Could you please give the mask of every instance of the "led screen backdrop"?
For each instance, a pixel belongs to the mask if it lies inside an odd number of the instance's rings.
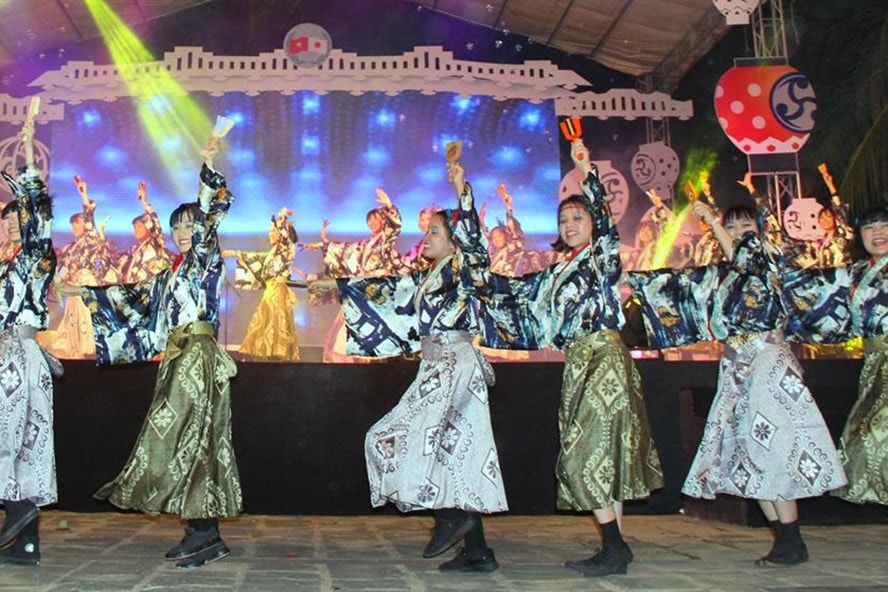
[[[444,145],[455,138],[464,141],[462,161],[479,203],[489,201],[488,224],[492,226],[505,212],[495,187],[503,182],[514,197],[516,215],[529,237],[527,248],[543,248],[555,233],[555,207],[561,175],[558,152],[557,123],[551,103],[534,104],[521,100],[498,101],[485,97],[461,97],[451,93],[402,92],[398,95],[296,92],[289,96],[276,93],[230,93],[217,97],[192,93],[208,115],[224,114],[238,123],[226,140],[224,154],[217,159],[217,167],[225,173],[237,201],[220,229],[224,248],[265,250],[270,215],[284,205],[295,210],[294,222],[302,242],[315,241],[324,218],[331,221],[328,233],[332,240],[358,240],[367,236],[365,213],[375,206],[375,187],[383,188],[401,210],[405,225],[398,247],[405,253],[419,238],[417,215],[426,206],[450,207],[456,199],[446,175]],[[87,181],[90,195],[98,203],[97,222],[110,215],[106,231],[121,250],[133,243],[131,219],[142,211],[135,195],[138,181],[148,181],[148,198],[166,224],[169,213],[181,201],[195,199],[199,157],[177,157],[170,162],[169,153],[189,155],[175,135],[156,145],[144,130],[132,99],[109,102],[90,101],[66,105],[65,120],[52,123],[51,190],[56,198],[56,242],[60,246],[70,239],[68,217],[81,207],[71,178],[78,173]],[[260,294],[228,290],[226,318],[220,337],[228,343],[239,343]],[[302,345],[321,345],[332,314],[329,307],[308,307],[301,293],[296,319]],[[323,271],[317,252],[298,252],[295,265],[308,272]],[[160,100],[153,107],[162,114],[170,105]],[[229,266],[229,277],[233,278],[233,261]]]

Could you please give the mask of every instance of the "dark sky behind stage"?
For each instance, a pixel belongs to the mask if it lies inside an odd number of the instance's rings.
[[[405,225],[398,247],[404,253],[419,239],[418,214],[425,206],[451,207],[455,202],[454,190],[447,180],[444,147],[449,140],[463,140],[463,163],[476,194],[477,206],[489,201],[488,225],[505,216],[495,185],[503,182],[514,197],[516,215],[529,236],[527,248],[544,247],[556,235],[555,210],[561,178],[558,126],[551,103],[535,104],[521,100],[498,101],[485,97],[461,97],[448,92],[431,95],[407,91],[397,95],[297,92],[290,95],[229,93],[219,97],[193,95],[208,115],[223,114],[237,121],[216,164],[226,174],[237,201],[220,229],[224,248],[266,250],[270,215],[284,205],[295,210],[294,223],[302,241],[316,240],[323,219],[330,219],[329,237],[336,241],[366,238],[365,213],[376,205],[375,187],[384,188],[401,211]],[[66,105],[65,120],[52,123],[51,190],[56,198],[55,240],[60,246],[70,239],[69,216],[81,208],[71,177],[78,174],[87,181],[90,195],[97,203],[97,222],[110,215],[107,231],[121,249],[133,244],[131,219],[142,211],[135,195],[138,181],[148,182],[148,198],[160,215],[166,232],[168,215],[180,201],[195,199],[199,157],[178,159],[170,171],[140,121],[135,103],[127,98],[108,103],[94,101]],[[259,295],[228,289],[226,320],[221,338],[238,344]],[[302,344],[322,344],[331,312],[306,306],[301,293],[296,318]],[[318,252],[297,253],[295,265],[308,272],[323,271]],[[182,150],[179,138],[171,137],[161,149]],[[229,261],[229,277],[233,279],[233,261]]]

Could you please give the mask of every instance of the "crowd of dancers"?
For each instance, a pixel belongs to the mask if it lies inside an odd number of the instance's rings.
[[[646,412],[639,374],[619,333],[624,322],[619,286],[626,282],[639,302],[652,348],[716,340],[724,344],[716,394],[695,459],[682,487],[685,495],[707,499],[723,493],[757,500],[774,531],[774,545],[754,563],[762,567],[795,565],[809,560],[798,522],[797,500],[830,492],[850,501],[888,504],[885,359],[888,318],[888,206],[859,213],[853,230],[867,256],[846,266],[794,267],[785,262],[781,226],[749,179],[743,180],[753,200],[718,211],[704,199],[694,202],[694,212],[708,227],[719,261],[688,268],[624,271],[617,228],[587,147],[579,138],[571,143],[571,159],[584,176],[578,192],[557,205],[556,258],[538,254],[521,260],[524,267],[493,265],[509,246],[498,235],[521,236],[510,195],[501,189],[508,219],[490,230],[475,207],[473,192],[456,152],[448,151],[448,173],[456,194],[455,207],[423,211],[424,238],[406,258],[392,250],[401,217],[384,191],[367,217],[371,238],[351,244],[329,240],[325,222],[320,242],[306,247],[322,250],[331,282],[316,294],[334,293],[341,302],[346,355],[385,356],[422,353],[416,378],[395,406],[366,432],[365,451],[371,505],[393,504],[403,512],[431,510],[436,524],[422,555],[434,558],[463,541],[455,556],[438,567],[444,572],[491,572],[499,565],[485,538],[482,516],[509,510],[487,400],[495,371],[474,345],[511,350],[561,349],[565,360],[558,419],[560,448],[555,470],[558,509],[592,513],[601,529],[602,548],[592,557],[567,561],[565,566],[592,578],[625,573],[634,556],[622,533],[623,505],[663,486],[663,473]],[[105,240],[83,180],[77,180],[84,210],[70,219],[76,238],[59,265],[51,241],[52,202],[33,160],[33,122],[21,131],[26,161],[16,178],[3,174],[16,197],[1,212],[11,248],[0,264],[0,382],[8,399],[0,419],[0,495],[6,514],[0,533],[0,563],[39,564],[39,508],[57,502],[52,425],[52,378],[64,368],[35,338],[47,325],[46,297],[55,274],[61,278],[57,288],[79,312],[69,331],[90,331],[99,365],[161,359],[152,403],[128,460],[117,477],[94,494],[121,508],[176,515],[186,522],[184,538],[164,554],[180,568],[196,568],[229,555],[217,521],[242,511],[242,494],[231,435],[230,382],[238,367],[216,340],[225,256],[237,259],[239,285],[266,290],[250,325],[267,334],[244,342],[256,355],[294,356],[274,335],[295,333],[292,322],[291,266],[298,239],[286,208],[272,216],[268,252],[222,251],[217,230],[235,201],[223,174],[213,166],[223,140],[214,134],[204,148],[198,199],[175,208],[169,220],[175,254],[159,254],[163,242],[157,215],[139,190],[144,213],[133,221],[139,243],[127,252],[123,267],[106,260],[76,267],[77,244]],[[866,358],[857,401],[836,448],[785,337],[828,343],[851,335],[863,337]],[[164,257],[168,263],[152,271],[149,263]],[[309,286],[321,280],[302,274]]]

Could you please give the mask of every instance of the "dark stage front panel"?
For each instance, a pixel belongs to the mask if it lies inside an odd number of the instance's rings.
[[[363,454],[363,439],[367,428],[392,407],[415,376],[418,363],[401,361],[371,364],[297,364],[241,363],[232,390],[234,441],[248,514],[363,514],[371,512]],[[66,376],[56,384],[55,423],[61,509],[81,511],[106,510],[110,507],[91,498],[93,491],[116,475],[129,453],[151,399],[157,367],[155,363],[98,370],[91,361],[66,361]],[[554,465],[558,450],[556,418],[563,365],[556,363],[496,363],[497,383],[491,390],[491,413],[511,511],[518,514],[554,514]],[[659,360],[639,360],[639,365],[654,435],[665,472],[665,487],[646,501],[627,504],[627,513],[676,513],[683,505],[680,489],[701,433],[702,424],[716,387],[717,364],[712,362],[667,362]],[[856,360],[803,361],[807,379],[836,440],[855,398],[861,362]],[[836,500],[810,500],[802,503],[802,517],[859,515],[867,509]]]

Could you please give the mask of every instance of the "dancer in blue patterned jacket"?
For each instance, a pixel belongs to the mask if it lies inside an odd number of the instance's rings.
[[[651,347],[660,348],[716,339],[725,343],[725,352],[720,362],[718,389],[705,425],[703,437],[682,490],[691,497],[710,499],[721,493],[757,500],[775,533],[773,548],[755,563],[760,567],[796,565],[808,560],[808,553],[799,531],[797,499],[816,496],[845,484],[845,475],[823,418],[802,378],[802,369],[784,339],[785,304],[782,293],[785,269],[779,245],[781,241],[780,228],[765,199],[751,191],[758,209],[744,204],[727,209],[721,221],[703,201],[694,202],[695,213],[713,228],[728,262],[701,268],[629,273],[630,284],[642,302]],[[748,176],[741,185],[752,184]]]
[[[348,353],[379,356],[413,353],[421,348],[422,358],[417,377],[393,409],[369,429],[364,445],[373,507],[392,502],[402,511],[433,510],[436,529],[423,554],[433,558],[465,538],[465,546],[455,558],[439,566],[442,571],[494,571],[498,566],[492,550],[486,546],[480,515],[508,510],[489,414],[487,385],[494,382],[492,369],[472,344],[472,335],[478,332],[478,322],[472,298],[483,283],[489,260],[474,206],[471,188],[465,181],[462,166],[452,162],[450,172],[459,197],[459,209],[438,211],[431,217],[422,255],[431,261],[431,267],[404,276],[338,280],[348,332]]]
[[[581,186],[583,194],[564,198],[558,209],[559,240],[553,246],[567,255],[563,260],[538,273],[513,279],[491,274],[489,296],[483,300],[486,346],[496,348],[529,349],[551,348],[564,350],[566,359],[558,419],[561,445],[556,467],[558,509],[593,512],[602,529],[602,548],[591,558],[567,562],[565,566],[593,577],[625,573],[634,555],[621,536],[622,501],[649,497],[650,492],[663,486],[663,475],[653,442],[637,369],[619,335],[623,317],[617,286],[622,270],[617,229],[605,200],[605,192],[583,142],[576,139],[571,148],[573,162],[586,176]]]
[[[40,562],[38,523],[38,508],[58,502],[53,431],[53,392],[51,374],[60,374],[61,368],[57,361],[42,350],[35,341],[36,332],[48,328],[46,296],[56,268],[56,258],[51,239],[52,203],[34,160],[33,147],[34,123],[28,119],[20,133],[26,161],[15,180],[3,172],[15,198],[2,209],[2,220],[13,249],[10,259],[0,261],[0,379],[4,400],[0,421],[0,496],[6,513],[0,534],[0,563],[36,565]]]
[[[834,491],[834,495],[855,503],[875,503],[888,505],[888,440],[885,436],[888,425],[888,381],[886,375],[888,352],[888,208],[881,204],[864,212],[856,221],[854,233],[868,257],[857,261],[845,268],[797,270],[790,273],[785,288],[792,310],[787,330],[805,341],[821,343],[842,343],[853,337],[862,337],[864,345],[864,365],[860,375],[857,400],[851,410],[840,440],[840,453],[848,481],[847,485]]]
[[[227,556],[230,551],[219,536],[218,518],[237,515],[242,507],[241,487],[231,439],[230,378],[237,374],[234,362],[215,340],[219,324],[219,302],[225,270],[216,231],[234,199],[222,174],[212,168],[213,157],[219,148],[220,139],[214,136],[204,151],[204,163],[200,175],[201,186],[198,202],[181,204],[171,216],[172,239],[179,251],[171,267],[143,283],[81,289],[92,316],[99,364],[105,364],[151,360],[163,352],[153,400],[133,450],[119,475],[94,495],[121,508],[138,510],[151,515],[170,512],[188,521],[185,538],[165,554],[167,559],[178,561],[177,567],[194,568]]]

